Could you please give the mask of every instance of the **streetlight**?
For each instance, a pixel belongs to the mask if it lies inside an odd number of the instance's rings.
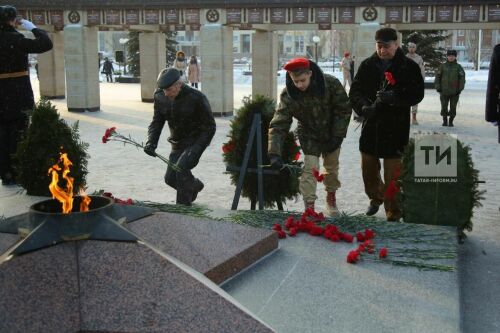
[[[125,48],[125,44],[130,40],[127,38],[120,38],[119,41],[120,45],[121,43],[123,47],[123,55],[124,67],[123,74],[127,74],[126,69],[126,61]]]
[[[318,44],[321,40],[319,36],[313,36],[312,39],[313,43],[314,41],[315,47],[315,60],[317,64],[318,62]]]

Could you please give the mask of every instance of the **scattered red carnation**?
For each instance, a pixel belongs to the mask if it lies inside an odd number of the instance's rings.
[[[282,230],[276,230],[274,231],[278,234],[278,238],[282,239],[285,238],[286,238],[286,233]]]
[[[280,224],[276,223],[277,224],[274,224],[272,228],[273,230],[278,231],[282,230],[282,228]]]
[[[368,240],[375,238],[375,232],[371,229],[365,229],[365,239]]]
[[[349,252],[347,256],[347,262],[350,263],[354,264],[355,263],[359,260],[359,252],[355,250],[353,250]]]
[[[361,232],[357,232],[356,235],[357,241],[360,242],[364,242],[365,240],[365,235]]]
[[[352,243],[354,238],[351,234],[347,233],[339,233],[340,238],[344,241],[350,243]]]
[[[285,227],[287,230],[291,228],[296,226],[295,221],[293,217],[294,216],[290,216],[286,219],[285,223]]]
[[[315,178],[317,181],[318,182],[322,182],[324,179],[324,175],[320,174],[320,173],[316,168],[312,168],[312,173]]]
[[[227,154],[233,151],[235,147],[235,144],[232,142],[227,142],[229,143],[224,143],[222,146],[222,150],[224,154]]]
[[[380,249],[379,254],[379,258],[386,258],[388,254],[388,252],[387,248],[384,247]]]
[[[297,232],[297,228],[295,227],[291,227],[289,231],[289,236],[294,237],[296,236]]]

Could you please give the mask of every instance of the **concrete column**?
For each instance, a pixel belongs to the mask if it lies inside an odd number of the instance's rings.
[[[98,56],[98,27],[84,27],[80,25],[67,25],[64,30],[65,67],[66,79],[66,93],[68,110],[77,112],[90,111],[100,111],[99,69]]]
[[[38,67],[40,94],[41,96],[49,99],[65,99],[65,83],[64,49],[64,32],[55,32],[50,34],[50,37],[53,43],[53,50],[38,55]]]
[[[372,23],[363,23],[357,26],[354,36],[353,48],[355,51],[355,73],[362,61],[369,57],[374,53],[376,48],[375,43],[375,32],[380,28],[380,24],[376,22]]]
[[[207,96],[213,112],[215,116],[224,116],[233,114],[234,101],[233,92],[233,32],[232,28],[214,24],[202,25],[200,36],[201,80],[201,86],[203,93]]]
[[[263,31],[256,31],[252,36],[252,46],[253,50],[252,55],[252,96],[263,95],[276,100],[277,96],[277,80],[278,58],[278,37],[275,32]]]
[[[165,34],[156,32],[151,32],[139,33],[140,63],[141,91],[141,98],[143,102],[154,102],[154,94],[156,87],[157,78],[160,71],[166,68],[166,38]]]

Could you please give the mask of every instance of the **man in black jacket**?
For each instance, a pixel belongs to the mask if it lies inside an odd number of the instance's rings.
[[[168,166],[165,176],[165,183],[177,190],[176,203],[190,206],[204,186],[200,180],[194,177],[191,171],[198,163],[201,156],[215,134],[216,124],[208,100],[201,92],[182,83],[180,74],[178,70],[172,68],[161,71],[157,82],[158,88],[154,95],[154,114],[153,119],[148,129],[148,140],[143,151],[150,156],[156,156],[155,152],[163,126],[167,121],[170,131],[170,136],[168,140],[171,144],[172,148],[169,158],[170,162],[175,163],[180,170],[179,172]]]
[[[373,215],[378,211],[380,205],[384,203],[387,220],[396,222],[401,216],[401,211],[393,195],[386,195],[386,190],[392,180],[396,178],[401,166],[401,156],[409,140],[410,118],[410,106],[418,104],[424,97],[424,82],[418,65],[412,60],[407,58],[399,47],[397,39],[397,32],[391,28],[382,28],[376,32],[376,52],[370,57],[362,62],[359,67],[350,91],[350,101],[356,113],[364,118],[362,131],[359,145],[362,161],[362,173],[366,193],[370,200],[370,204],[366,214]],[[384,159],[384,182],[380,175],[381,164],[379,158]]]
[[[50,50],[53,46],[51,41],[46,32],[37,28],[29,21],[22,19],[18,22],[16,9],[11,6],[0,6],[0,174],[3,185],[12,185],[16,183],[11,157],[16,151],[18,142],[28,127],[29,119],[27,113],[34,108],[34,99],[29,74],[28,53],[42,53]],[[25,29],[31,31],[36,39],[29,39],[15,29],[17,22]]]

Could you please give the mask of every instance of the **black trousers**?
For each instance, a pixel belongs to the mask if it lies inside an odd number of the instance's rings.
[[[455,117],[456,115],[456,110],[459,99],[459,95],[446,96],[441,94],[440,96],[441,106],[441,116],[446,117],[446,116]],[[448,108],[448,104],[449,106],[449,111]]]
[[[0,175],[3,180],[9,180],[14,178],[12,155],[16,152],[18,143],[28,128],[29,121],[28,116],[22,113],[16,119],[10,120],[5,120],[0,117]]]
[[[197,165],[198,161],[193,164],[193,162],[188,160],[187,149],[180,149],[172,150],[169,156],[169,161],[181,168],[181,171],[177,171],[169,166],[165,174],[165,183],[177,191],[176,204],[191,205],[195,191],[196,184],[200,181],[194,177],[191,171],[192,168]]]
[[[106,73],[106,78],[107,82],[113,82],[113,74],[109,73]]]
[[[191,86],[196,88],[197,90],[198,88],[198,83],[197,82],[193,82],[192,81]]]

